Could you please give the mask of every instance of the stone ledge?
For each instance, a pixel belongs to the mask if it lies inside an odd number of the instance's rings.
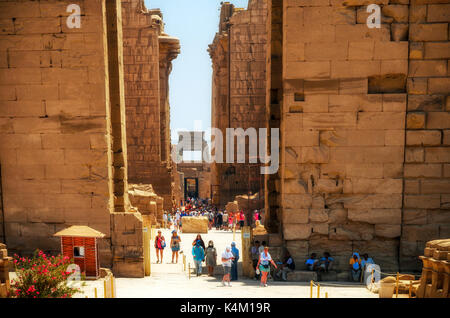
[[[318,281],[318,277],[317,272],[311,271],[295,271],[291,272],[288,272],[287,275],[287,281],[304,282],[310,282],[311,280],[316,281]]]

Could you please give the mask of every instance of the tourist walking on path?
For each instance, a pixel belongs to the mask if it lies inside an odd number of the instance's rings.
[[[217,253],[216,249],[212,240],[210,240],[208,246],[206,250],[206,264],[208,268],[208,275],[210,276],[214,276],[214,267],[216,266],[217,260]]]
[[[222,229],[223,221],[223,215],[221,211],[220,211],[217,217],[217,224],[216,228],[217,230],[221,230]]]
[[[174,258],[176,255],[176,263],[178,263],[178,254],[180,249],[180,245],[181,239],[177,234],[177,230],[173,230],[171,239],[170,246],[172,250],[172,263],[174,263]]]
[[[240,215],[240,219],[239,226],[241,230],[244,226],[245,222],[245,215],[243,211],[241,209]]]
[[[214,214],[211,210],[209,213],[207,213],[209,224],[209,230],[213,229],[212,228],[212,227],[214,220]]]
[[[201,245],[199,240],[197,240],[192,250],[192,253],[195,265],[196,271],[197,276],[200,276],[202,272],[202,262],[204,261],[205,257],[205,253],[203,248]]]
[[[260,256],[256,269],[260,271],[262,275],[261,278],[261,286],[267,287],[267,278],[270,271],[270,262],[276,269],[277,267],[271,256],[268,251],[270,247],[266,246],[265,246],[263,251],[260,255]]]
[[[157,258],[157,263],[162,263],[163,261],[163,251],[166,246],[165,240],[164,236],[162,236],[161,230],[158,230],[158,234],[155,239],[155,246]]]
[[[251,255],[253,267],[256,268],[259,258],[260,253],[259,251],[260,243],[257,239],[251,249]],[[255,280],[259,280],[260,277],[258,276],[261,276],[255,273],[255,277],[254,278]]]
[[[236,243],[232,241],[231,246],[231,251],[234,257],[232,262],[231,273],[231,281],[235,281],[238,280],[238,265],[239,255],[239,251],[236,247]]]
[[[230,211],[230,213],[228,217],[228,229],[231,231],[233,231],[234,222],[233,222],[234,220],[233,215]]]
[[[163,217],[163,228],[167,228],[168,221],[168,217],[166,212],[164,212]]]
[[[234,257],[231,251],[230,247],[226,247],[226,249],[222,254],[222,263],[224,271],[224,274],[222,282],[223,286],[226,286],[226,282],[228,282],[228,286],[232,287],[231,286],[230,277],[232,262],[232,261]]]

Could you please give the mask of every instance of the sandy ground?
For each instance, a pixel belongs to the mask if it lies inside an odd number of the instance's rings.
[[[236,298],[260,298],[264,297],[275,298],[310,298],[310,283],[269,281],[267,287],[260,287],[258,281],[240,277],[239,281],[233,282],[231,287],[221,285],[221,276],[209,277],[205,274],[199,277],[192,275],[189,279],[187,271],[183,271],[182,254],[186,255],[187,263],[193,264],[191,250],[195,234],[181,234],[181,247],[183,252],[180,256],[178,264],[171,264],[171,252],[169,248],[165,248],[163,264],[156,264],[156,256],[155,249],[151,248],[151,276],[143,278],[116,278],[116,293],[119,298]],[[320,297],[325,297],[326,291],[329,298],[378,298],[378,294],[373,294],[360,284],[344,283],[348,287],[326,286],[321,286]],[[220,257],[226,246],[230,245],[233,239],[233,233],[213,230],[201,236],[207,246],[209,240],[213,240],[218,251],[218,263],[221,264]],[[98,297],[103,297],[103,281],[86,281],[83,288],[84,294],[80,294],[75,297],[94,297],[94,287],[98,292]],[[163,230],[163,234],[169,246],[171,230]],[[238,249],[241,250],[240,232],[238,231],[235,238]],[[312,296],[317,297],[317,288]],[[342,282],[330,283],[331,284],[343,284]]]

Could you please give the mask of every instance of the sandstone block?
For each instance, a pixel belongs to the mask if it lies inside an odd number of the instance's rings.
[[[406,208],[417,209],[436,209],[440,208],[440,195],[438,194],[430,194],[426,195],[405,195],[404,202],[404,207]]]
[[[410,76],[415,77],[433,77],[446,76],[447,70],[447,65],[446,61],[418,60],[411,60],[409,63],[409,72]]]
[[[407,164],[406,166],[405,164],[404,176],[410,178],[437,178],[441,177],[442,173],[442,165],[438,164]]]
[[[392,40],[397,42],[402,41],[406,41],[408,40],[409,28],[409,24],[405,23],[392,23],[391,26],[391,36]]]
[[[309,238],[311,234],[312,230],[312,226],[309,224],[284,224],[283,229],[284,239],[289,241],[290,240],[304,240]]]
[[[288,179],[290,180],[285,180],[284,185],[284,189],[285,193],[299,193],[304,194],[308,192],[308,186],[306,182],[301,179]]]
[[[310,78],[321,78],[330,76],[330,61],[325,61],[323,62],[291,62],[289,67],[286,73],[286,79]]]
[[[327,60],[325,61],[334,60],[345,60],[347,57],[347,43],[317,43],[306,43],[305,50],[305,59],[309,61],[322,60]]]
[[[448,27],[447,23],[426,24],[422,24],[416,23],[418,24],[411,24],[409,32],[409,39],[413,41],[446,41],[448,38]]]
[[[421,5],[418,4],[410,6],[409,11],[410,11],[409,16],[409,22],[412,23],[420,23],[427,22],[427,6],[425,5]]]
[[[385,112],[381,113],[360,113],[358,117],[358,123],[357,128],[362,130],[367,129],[374,129],[372,130],[379,129],[403,129],[404,125],[404,113],[400,112]]]
[[[425,56],[424,54],[425,59],[446,59],[450,58],[450,43],[448,42],[425,42],[424,44],[425,52]]]
[[[403,214],[403,222],[404,224],[413,225],[419,225],[426,224],[427,222],[427,210],[423,209],[404,209]]]
[[[407,126],[408,129],[421,129],[425,128],[426,117],[426,113],[408,113],[406,118]]]
[[[315,222],[319,223],[323,222],[327,222],[329,217],[328,216],[328,210],[326,209],[311,209],[309,215],[309,219],[311,222]],[[328,226],[326,229],[327,234],[328,232]],[[316,228],[314,224],[313,228]],[[314,231],[314,233],[317,233],[317,231]]]
[[[401,226],[399,225],[390,225],[382,224],[379,224],[375,225],[375,235],[378,236],[388,238],[395,238],[400,237],[401,233]]]
[[[442,147],[437,147],[435,148],[427,148],[425,154],[425,161],[431,163],[445,163],[450,161],[450,148]]]
[[[450,21],[450,4],[447,4],[443,3],[441,4],[432,4],[428,5],[427,18],[427,22],[446,22]]]
[[[439,226],[431,224],[429,225],[404,225],[403,230],[402,240],[413,242],[416,241],[424,241],[424,242],[439,238]]]
[[[392,5],[383,6],[382,9],[382,14],[385,16],[393,18],[394,23],[395,22],[405,22],[405,23],[409,21],[409,6],[405,5],[394,4]]]
[[[400,60],[407,59],[408,55],[408,42],[380,42],[376,41],[375,44],[374,55],[374,59],[391,60]]]
[[[285,209],[287,208],[283,209],[282,219],[284,224],[304,224],[308,223],[309,217],[309,210],[307,209]]]
[[[405,149],[405,162],[410,163],[417,163],[424,162],[425,154],[424,148],[418,147],[409,147]]]
[[[440,145],[441,143],[441,132],[437,130],[420,130],[416,131],[407,131],[406,134],[406,144],[409,146],[433,146]]]
[[[407,194],[419,194],[420,192],[420,185],[418,180],[405,180],[404,189],[404,193]]]
[[[208,233],[208,218],[204,217],[183,217],[182,222],[182,232],[185,233]]]
[[[381,70],[381,61],[360,61],[355,60],[351,61],[331,61],[331,78],[353,78],[368,77],[374,75],[380,74]]]
[[[435,193],[437,194],[450,193],[450,181],[448,180],[422,180],[421,183],[421,189],[423,194],[431,194]]]
[[[426,78],[408,78],[407,83],[407,90],[409,94],[420,95],[422,95],[427,94],[428,88],[428,82]]]
[[[348,209],[348,219],[355,222],[363,222],[373,224],[401,224],[401,209]]]
[[[364,240],[364,241],[373,239],[374,232],[374,228],[372,225],[364,224],[357,225],[355,224],[345,224],[347,225],[330,226],[330,231],[329,238],[333,240],[355,241],[359,241]]]
[[[349,44],[348,60],[369,60],[373,58],[374,46],[375,42],[373,41],[356,42],[350,41]]]
[[[428,81],[428,94],[446,94],[450,93],[450,79],[448,78],[429,78]]]

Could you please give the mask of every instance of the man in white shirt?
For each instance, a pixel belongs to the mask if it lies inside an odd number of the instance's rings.
[[[226,249],[222,254],[222,263],[224,270],[224,274],[222,282],[223,286],[226,286],[225,282],[228,282],[228,286],[231,287],[230,279],[230,275],[231,271],[232,261],[234,258],[230,247],[226,247]]]
[[[164,212],[163,217],[163,228],[167,228],[167,223],[168,219],[167,214],[168,213]]]

